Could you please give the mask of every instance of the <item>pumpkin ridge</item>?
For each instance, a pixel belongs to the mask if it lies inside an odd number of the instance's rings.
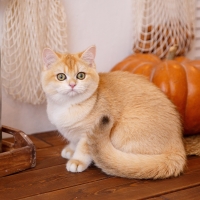
[[[167,76],[168,80],[169,80],[170,75],[169,70],[169,64],[166,62],[164,62],[165,68],[167,69],[167,73],[168,77]],[[172,85],[170,81],[168,81],[168,93],[170,97],[172,94],[171,89],[171,85]],[[169,62],[169,61],[168,60],[168,62]]]
[[[145,62],[141,63],[135,67],[132,71],[129,72],[134,73],[135,70],[136,72],[136,70],[144,65],[149,64],[150,64],[154,65],[150,62]],[[155,68],[154,66],[153,68]]]
[[[167,95],[170,100],[171,94],[171,89],[170,87],[171,85],[169,81],[162,82],[165,84],[157,85],[157,84],[153,78],[155,78],[156,75],[155,75],[155,71],[154,73],[155,77],[154,75],[152,78],[152,82],[156,85],[161,89],[163,93],[167,94]],[[157,66],[157,70],[162,70],[162,67],[165,71],[167,76],[166,78],[168,81],[170,76],[168,75],[170,74],[169,71],[169,66],[168,62],[170,61],[164,61],[157,65],[156,68]]]
[[[186,71],[181,60],[181,62],[174,60],[170,60],[172,61],[168,61],[165,63],[167,66],[168,80],[170,80],[172,79],[170,73],[171,75],[171,71],[170,67],[174,68],[173,64],[174,65],[180,69],[178,70],[182,69],[183,74],[184,72],[184,77],[186,85],[187,86],[183,88],[187,89],[185,91],[185,98],[182,99],[182,104],[177,103],[176,100],[174,103],[174,92],[172,92],[172,89],[174,84],[177,85],[174,83],[169,81],[169,92],[168,90],[167,95],[174,104],[175,106],[176,104],[176,109],[179,111],[182,121],[185,121],[186,119],[186,111],[188,99],[188,76]],[[178,92],[175,92],[175,96],[176,94]],[[188,62],[183,62],[186,63]],[[178,79],[177,81],[179,81]],[[176,82],[176,79],[175,80]]]
[[[184,70],[185,74],[186,84],[187,82],[186,92],[186,96],[187,98],[185,99],[184,112],[185,110],[183,118],[185,121],[185,116],[187,108],[188,103],[188,91],[189,93],[188,88],[188,83],[189,85],[188,80],[188,76],[186,70],[186,63],[188,62],[182,62],[181,65]]]
[[[127,66],[128,66],[134,62],[130,59],[131,60],[127,59],[129,60],[126,60],[126,64],[124,64],[124,66],[119,70],[122,71],[126,70]]]
[[[150,74],[150,79],[148,79],[152,82],[156,69],[159,64],[157,65],[155,65],[152,69],[151,76]]]

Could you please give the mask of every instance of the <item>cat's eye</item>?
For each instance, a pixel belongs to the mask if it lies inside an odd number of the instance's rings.
[[[85,78],[86,74],[83,72],[79,72],[76,77],[77,77],[77,79],[83,80]]]
[[[63,73],[59,73],[58,75],[57,73],[57,78],[59,81],[63,81],[67,79],[66,75]]]

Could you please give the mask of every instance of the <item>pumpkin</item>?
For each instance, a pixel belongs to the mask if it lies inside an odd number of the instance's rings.
[[[140,74],[146,76],[152,82],[161,89],[176,106],[181,116],[183,123],[184,131],[184,135],[190,135],[200,133],[200,60],[190,60],[184,56],[175,58],[173,59],[175,52],[172,47],[167,57],[168,58],[164,60],[160,60],[157,56],[150,54],[134,54],[129,56],[115,66],[111,71],[121,70],[124,71],[128,71],[135,74]]]

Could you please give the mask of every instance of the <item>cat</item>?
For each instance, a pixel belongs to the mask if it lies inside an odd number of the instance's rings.
[[[87,169],[92,162],[104,172],[110,175],[129,178],[144,179],[162,179],[179,175],[184,171],[186,164],[186,152],[182,135],[182,127],[180,117],[175,107],[162,91],[152,83],[148,81],[145,77],[127,72],[120,72],[98,73],[96,69],[95,61],[96,47],[92,46],[84,51],[76,54],[63,54],[57,53],[50,49],[44,48],[42,57],[44,65],[41,76],[42,86],[47,98],[47,112],[50,122],[56,126],[58,130],[70,143],[61,151],[61,156],[69,160],[66,165],[67,170],[71,172],[81,172]]]

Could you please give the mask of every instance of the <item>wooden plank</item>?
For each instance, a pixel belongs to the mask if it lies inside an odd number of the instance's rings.
[[[35,145],[37,149],[41,149],[44,148],[52,146],[51,145],[42,140],[41,140],[33,135],[30,135],[29,137]]]
[[[61,136],[62,135],[57,132],[59,131],[52,131],[48,132],[45,132],[37,134],[34,134],[34,138],[35,137],[49,144],[54,146],[59,145],[66,145],[67,143],[67,141]]]
[[[84,172],[80,173],[73,173],[67,172],[64,164],[60,165],[43,169],[25,172],[17,174],[10,176],[0,178],[0,199],[6,200],[7,199],[11,200],[14,199],[18,199],[29,196],[33,196],[39,194],[57,190],[91,182],[108,178],[109,177],[101,172],[101,171],[94,167],[90,167],[89,169]]]
[[[57,199],[64,199],[62,198],[71,199],[107,199],[111,200],[124,199],[128,200],[137,199],[145,199],[151,197],[160,195],[178,190],[182,190],[188,188],[193,187],[200,184],[200,158],[196,158],[192,157],[188,163],[188,168],[184,174],[179,177],[162,180],[134,180],[118,178],[107,179],[90,183],[87,183],[69,188],[65,188],[55,191],[42,194],[39,194],[34,197],[26,198],[26,200],[31,199],[35,199],[39,200],[46,199],[50,200]]]
[[[61,155],[61,151],[64,146],[62,145],[60,146],[50,147],[42,149],[38,149],[37,151],[36,162],[37,164],[35,168],[34,168],[30,170],[35,170],[42,169],[62,164],[65,164],[67,161],[67,159],[62,158]]]
[[[115,188],[119,187],[122,185],[126,184],[130,184],[134,181],[133,180],[121,178],[112,177],[104,180],[100,180],[96,182],[91,183],[87,183],[80,186],[63,189],[50,192],[44,194],[40,194],[33,196],[25,198],[22,199],[25,200],[41,200],[46,199],[50,200],[61,199],[84,199],[82,200],[89,199],[102,199],[100,200],[105,199],[105,200],[110,199],[109,194],[111,194],[115,192]],[[126,200],[126,197],[122,199]],[[115,198],[116,200],[119,198]],[[134,180],[135,181],[137,182],[138,181]]]
[[[42,140],[38,138],[33,135],[28,135],[29,139],[33,142],[37,149],[45,148],[48,147],[53,146],[49,144]],[[14,142],[14,138],[13,137],[9,138],[6,138],[2,140],[5,141],[12,142],[13,143]]]
[[[159,196],[160,197],[149,198],[149,200],[164,200],[162,199],[171,200],[179,199],[182,200],[180,199],[195,200],[199,200],[200,198],[200,186],[196,186],[198,187],[195,187],[179,191],[173,192],[172,193]]]

